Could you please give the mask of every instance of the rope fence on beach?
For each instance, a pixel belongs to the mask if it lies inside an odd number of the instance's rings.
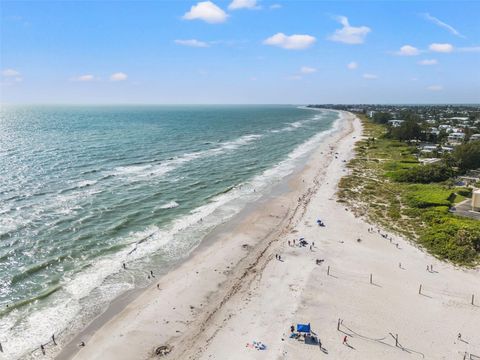
[[[419,294],[428,297],[439,296],[443,298],[449,298],[460,303],[473,305],[477,306],[475,302],[475,294],[473,293],[457,292],[444,289],[439,289],[434,287],[426,286],[420,283],[418,291]]]
[[[471,353],[467,352],[459,352],[460,355],[462,355],[462,359],[465,360],[480,360],[480,356],[479,355],[475,355]]]
[[[476,302],[477,300],[474,292],[470,293],[453,291],[440,288],[436,288],[432,286],[426,286],[423,284],[419,284],[418,290],[418,294],[432,298],[436,296],[443,298],[449,298],[461,304],[469,304],[475,306],[479,306]],[[326,272],[327,276],[349,280],[357,282],[367,283],[372,285],[379,286],[374,281],[374,274],[370,273],[348,272],[328,265]]]
[[[351,337],[359,338],[363,340],[373,342],[385,346],[398,349],[408,353],[420,356],[425,359],[425,356],[422,352],[411,349],[404,346],[400,343],[398,334],[394,334],[390,331],[385,337],[370,337],[353,330],[350,326],[345,325],[343,319],[338,319],[337,330]],[[394,344],[390,344],[387,340],[390,338],[394,339],[393,340]]]
[[[365,273],[349,272],[338,270],[337,268],[333,269],[331,266],[327,266],[327,275],[336,278],[340,278],[349,280],[353,280],[357,282],[362,282],[366,283],[373,284],[373,274],[371,273]]]

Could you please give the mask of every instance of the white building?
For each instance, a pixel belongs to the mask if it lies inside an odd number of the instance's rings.
[[[404,121],[405,120],[389,120],[388,123],[390,125],[393,127],[400,127],[401,125]]]
[[[441,130],[445,130],[446,132],[450,132],[452,131],[452,127],[450,125],[444,124],[442,124],[438,126],[438,129]]]
[[[438,150],[438,147],[435,145],[427,145],[423,146],[420,152],[423,153],[431,153]]]
[[[448,142],[452,144],[457,144],[461,143],[464,139],[465,138],[465,134],[460,132],[453,132],[448,135]]]
[[[473,134],[472,136],[471,134],[470,141],[476,141],[480,140],[480,134]]]

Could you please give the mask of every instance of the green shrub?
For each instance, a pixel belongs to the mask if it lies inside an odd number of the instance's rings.
[[[416,208],[424,208],[436,206],[445,206],[449,207],[451,205],[452,201],[451,197],[453,193],[452,190],[439,185],[431,185],[415,184],[409,186],[406,195],[406,200],[409,205]]]
[[[422,233],[419,239],[420,243],[433,252],[444,258],[448,259],[457,263],[467,263],[474,262],[480,250],[480,223],[474,221],[445,216],[440,216],[434,226],[427,227]]]
[[[471,197],[472,195],[472,189],[470,188],[458,188],[456,191],[457,194],[462,196],[465,197]]]
[[[405,171],[399,172],[394,178],[395,180],[400,182],[419,183],[425,184],[429,183],[445,181],[455,175],[454,169],[443,164],[430,164],[422,166],[413,167]]]
[[[470,169],[475,169],[480,168],[480,141],[473,141],[456,147],[453,153],[453,157],[461,171],[464,172]]]

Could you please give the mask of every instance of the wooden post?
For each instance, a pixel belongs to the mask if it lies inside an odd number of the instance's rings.
[[[474,294],[472,294],[471,299],[471,304],[474,305]]]
[[[330,271],[330,266],[328,266],[327,269],[327,275],[329,275]]]
[[[374,283],[372,281],[372,274],[370,274],[370,284]]]
[[[422,287],[421,283],[419,287],[418,293],[421,294]]]

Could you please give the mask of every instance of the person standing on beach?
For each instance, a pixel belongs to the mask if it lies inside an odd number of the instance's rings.
[[[347,335],[346,334],[343,339],[343,344],[348,346],[347,338],[348,339]]]
[[[55,337],[53,333],[51,338],[52,338],[53,345],[54,343],[55,347],[57,344],[55,340]]]
[[[127,270],[126,269],[126,265],[127,264],[123,263],[123,269]]]
[[[42,352],[43,355],[47,354],[45,353],[45,349],[43,344],[41,344],[40,348]]]

